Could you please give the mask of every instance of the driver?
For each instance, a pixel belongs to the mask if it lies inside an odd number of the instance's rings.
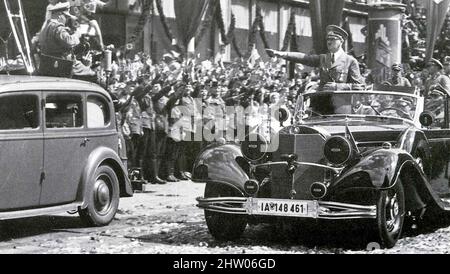
[[[352,105],[352,112],[353,114],[364,115],[376,115],[376,113],[374,109],[370,106],[363,104],[362,99],[362,98],[356,98],[356,99]]]

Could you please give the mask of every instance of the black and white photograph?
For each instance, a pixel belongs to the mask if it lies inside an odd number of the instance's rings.
[[[270,270],[283,268],[277,258],[294,254],[441,254],[450,252],[450,0],[0,0],[0,254],[143,254],[176,256],[160,263],[166,268],[177,271],[236,269]]]

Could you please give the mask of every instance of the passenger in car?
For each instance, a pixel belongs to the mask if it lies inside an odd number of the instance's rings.
[[[327,54],[313,55],[297,52],[285,52],[268,49],[266,51],[269,56],[278,56],[289,61],[298,62],[311,67],[318,67],[320,70],[320,80],[319,89],[324,90],[348,90],[363,84],[366,82],[361,75],[358,62],[354,57],[349,55],[343,50],[342,46],[348,37],[348,33],[343,29],[334,25],[330,25],[326,27],[327,35],[327,46],[329,51]]]
[[[450,94],[450,79],[447,75],[439,73],[443,68],[443,67],[442,63],[438,60],[433,58],[428,62],[427,67],[430,72],[430,78],[426,81],[425,88],[425,92],[424,96],[427,97],[428,94],[433,90],[439,88],[443,89],[447,94]]]
[[[411,83],[410,82],[407,78],[402,76],[403,69],[402,68],[401,64],[397,63],[394,63],[391,68],[392,74],[392,78],[385,82],[389,85],[396,86],[411,87]]]

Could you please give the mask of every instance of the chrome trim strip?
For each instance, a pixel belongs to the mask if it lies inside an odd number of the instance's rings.
[[[318,167],[331,170],[337,174],[338,174],[345,168],[336,168],[325,165],[313,163],[305,162],[299,162],[295,161],[294,163],[297,165],[301,165],[310,166]]]
[[[302,165],[307,166],[312,166],[327,169],[331,170],[335,173],[338,174],[345,168],[336,168],[325,165],[314,163],[306,162],[302,162],[294,161],[293,163],[298,166]],[[253,168],[264,166],[283,165],[288,165],[288,162],[284,161],[280,161],[278,162],[270,162],[259,164],[251,165],[252,169]]]
[[[250,165],[253,167],[253,168],[265,166],[282,165],[287,165],[289,164],[285,161],[279,161],[277,162],[270,162],[259,164]]]

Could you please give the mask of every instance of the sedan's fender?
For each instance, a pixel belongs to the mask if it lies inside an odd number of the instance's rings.
[[[87,202],[86,197],[91,190],[90,188],[94,185],[89,183],[96,179],[94,178],[96,170],[99,166],[104,164],[109,166],[115,171],[119,181],[120,195],[122,197],[131,197],[133,194],[131,183],[128,177],[128,173],[123,165],[121,160],[115,151],[109,148],[105,147],[99,147],[92,151],[89,156],[81,176],[80,183],[77,196],[77,200],[82,202],[82,208],[87,207]]]
[[[240,146],[233,144],[226,144],[218,146],[211,146],[202,151],[194,163],[192,175],[192,181],[200,183],[218,183],[227,185],[237,190],[241,193],[244,193],[243,185],[249,178],[247,174],[235,159],[238,157],[242,157]]]

